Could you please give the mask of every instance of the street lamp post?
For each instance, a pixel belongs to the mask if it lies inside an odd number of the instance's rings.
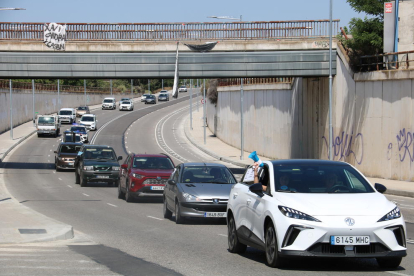
[[[151,94],[150,85],[150,79],[148,79],[148,88],[149,94]]]
[[[197,112],[199,112],[199,108],[198,95],[198,89],[197,92],[197,101],[196,99],[197,107]],[[199,79],[197,79],[197,88],[199,88]]]
[[[59,112],[60,106],[60,79],[58,79],[58,99],[57,103],[58,109],[57,107],[57,112]]]
[[[206,117],[206,93],[205,82],[205,78],[203,81],[203,95],[204,93],[203,102],[203,116],[204,132],[204,144],[206,144],[206,120],[207,122]]]
[[[133,99],[133,79],[131,79],[131,99]]]
[[[162,78],[162,90],[164,90],[164,82]]]
[[[190,129],[193,130],[192,123],[192,95],[193,91],[192,90],[192,85],[193,81],[191,78],[190,83]]]
[[[112,79],[110,79],[110,89],[111,97],[113,94],[113,92],[112,89],[113,91],[112,86]]]
[[[32,105],[33,113],[33,123],[35,127],[35,88],[34,79],[32,79],[32,103],[33,107]]]
[[[332,129],[332,0],[330,0],[330,14],[329,35],[330,39],[328,40],[330,41],[329,46],[329,147],[328,152],[329,160],[333,160],[332,151],[333,127]]]
[[[87,106],[86,101],[86,79],[84,79],[84,105]]]
[[[9,82],[10,94],[10,137],[13,141],[13,112],[12,103],[13,105],[12,96],[12,81],[10,78]]]
[[[0,10],[27,10],[24,8],[0,8]]]

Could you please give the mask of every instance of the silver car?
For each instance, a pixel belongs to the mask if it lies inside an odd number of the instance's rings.
[[[164,204],[163,211],[165,218],[171,218],[173,213],[175,213],[175,222],[178,224],[184,223],[186,217],[213,218],[226,218],[226,210],[231,188],[237,182],[234,176],[226,166],[220,164],[210,163],[182,163],[175,168],[165,186],[163,197]]]

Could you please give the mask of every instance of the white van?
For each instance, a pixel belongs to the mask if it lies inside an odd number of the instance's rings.
[[[76,110],[73,108],[61,108],[58,114],[59,118],[59,121],[62,123],[68,123],[72,124],[72,123],[76,122]]]
[[[116,109],[116,101],[114,97],[107,97],[106,99],[105,97],[102,103],[102,110],[107,109]]]

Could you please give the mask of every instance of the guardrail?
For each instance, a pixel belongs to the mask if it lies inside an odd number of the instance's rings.
[[[67,40],[74,41],[144,41],[148,40],[153,41],[158,41],[213,40],[247,40],[312,37],[329,37],[329,20],[298,20],[294,21],[264,21],[242,22],[201,22],[179,23],[67,23],[66,36]],[[44,23],[32,23],[0,22],[0,40],[44,40]],[[333,20],[333,34],[338,34],[339,20]]]
[[[243,83],[244,85],[253,84],[270,84],[285,83],[292,84],[294,78],[292,77],[286,77],[282,78],[243,78]],[[228,79],[220,79],[218,80],[218,84],[220,87],[225,86],[240,86],[241,84],[241,78],[230,78]]]
[[[403,52],[384,53],[384,54],[361,56],[360,61],[359,67],[360,71],[367,71],[384,70],[407,69],[410,67],[410,62],[414,62],[414,51],[401,51]]]
[[[58,92],[57,84],[45,84],[35,83],[35,91],[51,91]],[[84,87],[80,86],[60,85],[60,92],[83,93],[84,93]],[[29,83],[12,81],[12,89],[32,90],[32,86],[31,82]],[[110,94],[110,89],[108,88],[86,87],[86,92],[91,93]],[[9,89],[9,80],[0,80],[0,89]],[[113,87],[113,93],[121,93],[122,91]]]

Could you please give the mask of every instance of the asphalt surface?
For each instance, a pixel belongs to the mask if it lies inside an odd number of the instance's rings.
[[[74,241],[45,243],[36,245],[0,246],[0,275],[179,275],[373,275],[414,275],[414,264],[410,261],[414,253],[413,244],[408,244],[408,257],[404,259],[399,270],[388,272],[379,269],[374,259],[300,259],[292,261],[286,269],[274,269],[266,266],[264,252],[249,248],[244,255],[231,254],[227,250],[227,228],[224,220],[189,220],[183,225],[177,225],[171,220],[163,219],[161,199],[141,199],[134,203],[128,203],[117,198],[117,188],[101,183],[92,184],[83,188],[75,184],[74,171],[54,172],[54,151],[58,144],[58,138],[38,138],[33,136],[14,151],[3,165],[6,169],[5,177],[6,185],[11,194],[27,206],[50,217],[71,225],[78,232]],[[150,106],[139,103],[133,112],[124,112],[108,110],[94,112],[98,117],[99,124],[93,140],[95,144],[103,144],[112,146],[118,154],[125,157],[128,151],[139,153],[167,153],[172,157],[175,164],[191,161],[214,161],[213,159],[190,144],[179,129],[184,117],[188,112],[188,103],[181,92],[179,99]],[[414,199],[390,196],[388,197],[398,203],[407,221],[407,238],[414,240]],[[241,173],[240,168],[233,168],[234,173]],[[61,267],[54,270],[49,267]]]

